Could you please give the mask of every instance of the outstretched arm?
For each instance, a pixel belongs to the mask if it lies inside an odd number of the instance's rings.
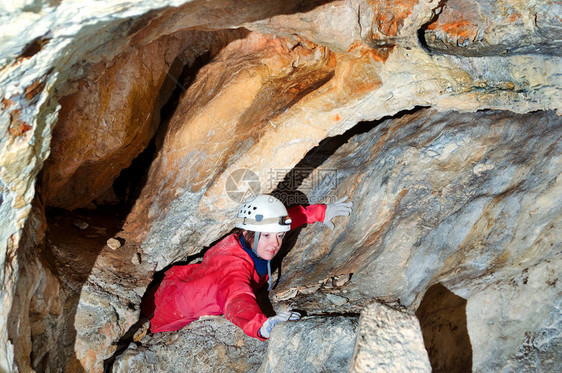
[[[258,331],[266,321],[267,317],[262,312],[257,303],[254,294],[242,293],[234,296],[227,303],[225,310],[225,317],[244,331],[244,333],[250,336],[262,340],[266,340],[258,332]]]
[[[251,285],[253,269],[253,264],[247,261],[241,260],[233,260],[224,264],[219,285],[220,288],[218,301],[224,311],[226,318],[239,327],[248,335],[255,338],[264,339],[258,335],[258,331],[263,324],[267,319],[257,303],[254,291]]]
[[[347,196],[331,204],[326,205],[322,204],[318,204],[310,205],[306,207],[299,205],[288,209],[288,213],[292,220],[291,229],[294,229],[304,224],[311,224],[317,222],[321,222],[333,230],[334,226],[332,219],[338,216],[349,216],[352,211],[352,201],[346,202]]]
[[[312,224],[316,222],[324,220],[324,216],[326,209],[326,205],[320,204],[314,204],[306,207],[299,205],[292,207],[288,209],[288,213],[292,221],[291,225],[291,229],[294,229],[302,225],[307,224]]]

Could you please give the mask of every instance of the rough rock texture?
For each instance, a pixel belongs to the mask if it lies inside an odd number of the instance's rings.
[[[423,40],[430,49],[447,53],[466,55],[504,55],[522,53],[538,53],[551,54],[560,56],[562,43],[560,32],[560,14],[562,10],[560,2],[535,0],[523,2],[499,1],[481,1],[449,0],[444,4],[441,12],[436,20],[428,25],[423,35]]]
[[[503,309],[488,313],[482,302],[497,296],[497,288],[517,294],[501,303],[515,310],[526,295],[524,284],[552,283],[536,294],[540,305],[531,316],[509,313],[508,326],[474,344],[475,369],[532,364],[556,367],[559,362],[550,356],[559,342],[555,333],[560,317],[553,305],[560,296],[556,272],[538,273],[547,259],[556,268],[555,248],[560,240],[558,211],[560,205],[558,128],[561,98],[560,9],[558,2],[410,1],[250,1],[243,4],[229,0],[136,2],[115,0],[91,2],[21,0],[0,5],[0,252],[0,370],[63,369],[102,371],[103,361],[113,354],[116,340],[136,321],[141,294],[155,271],[210,244],[227,232],[237,203],[224,191],[230,175],[238,169],[250,169],[259,177],[261,192],[270,192],[319,142],[347,131],[361,121],[396,117],[380,126],[388,132],[371,134],[380,143],[340,152],[326,164],[345,172],[336,194],[350,194],[361,208],[343,234],[324,235],[303,230],[292,252],[305,252],[319,269],[283,273],[280,291],[318,293],[316,299],[295,298],[313,312],[356,312],[374,296],[415,309],[429,286],[438,282],[467,300],[468,332],[477,335],[483,319],[496,322]],[[133,211],[104,233],[92,232],[98,225],[75,223],[69,243],[50,219],[45,241],[38,222],[44,220],[44,202],[66,207],[88,206],[89,200],[103,195],[112,181],[157,131],[152,147],[155,158]],[[163,74],[176,78],[186,77],[161,118],[172,117],[156,129],[158,110],[171,90]],[[328,184],[305,191],[309,200],[324,201],[333,189]],[[507,337],[494,362],[484,341]],[[407,119],[396,113],[427,106],[441,113],[422,111]],[[114,251],[104,245],[110,237],[120,239],[124,245]],[[517,274],[526,269],[533,275],[519,285]],[[285,268],[303,268],[291,255]],[[36,194],[35,178],[43,170],[41,186]],[[358,257],[339,256],[343,247]],[[503,113],[476,112],[485,109],[507,110]],[[459,10],[467,17],[457,28]],[[317,168],[327,158],[318,157],[312,167]],[[51,151],[52,156],[45,170],[42,165]],[[288,290],[289,280],[301,287]],[[31,213],[34,199],[39,211]],[[457,130],[437,132],[451,126]]]
[[[61,297],[64,302],[64,327],[50,331],[45,337],[50,344],[36,346],[52,356],[76,356],[72,359],[60,359],[51,361],[49,365],[52,369],[73,371],[83,369],[90,372],[103,370],[103,362],[112,356],[116,348],[116,343],[138,319],[138,304],[146,288],[146,283],[137,281],[134,260],[138,256],[136,248],[130,245],[120,236],[119,229],[122,225],[123,215],[113,215],[113,210],[100,208],[92,211],[80,210],[73,212],[56,212],[49,215],[49,230],[46,235],[48,240],[45,250],[48,254],[50,262],[61,281]],[[126,244],[114,251],[107,245],[109,236]],[[63,340],[63,345],[56,342]]]
[[[23,272],[28,274],[15,284],[15,295],[12,307],[3,307],[5,313],[5,308],[13,309],[4,320],[7,324],[7,332],[14,337],[13,343],[19,348],[7,351],[12,355],[10,361],[4,361],[2,368],[9,372],[19,369],[27,372],[30,368],[29,358],[36,359],[34,343],[50,321],[57,325],[57,320],[62,314],[62,306],[59,300],[58,292],[60,284],[57,278],[50,273],[47,263],[38,257],[37,250],[41,250],[43,241],[47,227],[41,204],[36,199],[30,213],[30,217],[26,222],[19,252],[10,269]],[[41,362],[37,361],[39,367]]]
[[[204,320],[197,320],[180,331],[171,333],[162,333],[144,336],[137,345],[133,343],[127,351],[118,357],[112,367],[112,372],[184,372],[188,371],[199,372],[256,372],[268,347],[268,343],[247,336],[238,328],[223,317],[211,317]]]
[[[264,361],[257,372],[263,373],[284,372],[342,372],[347,370],[355,342],[357,325],[357,318],[340,316],[336,317],[318,317],[305,318],[300,321],[280,324],[273,329]]]
[[[537,107],[555,109],[558,105],[559,89],[550,85],[549,80],[557,81],[557,59],[546,60],[533,55],[505,57],[453,57],[430,54],[418,44],[416,30],[428,21],[435,3],[406,4],[400,19],[389,21],[394,26],[385,28],[381,19],[351,48],[343,42],[339,48],[347,53],[337,53],[321,46],[324,39],[309,41],[300,37],[272,38],[250,34],[247,39],[232,43],[217,57],[216,62],[205,67],[180,102],[180,107],[170,122],[170,130],[150,171],[147,185],[127,223],[126,230],[137,235],[134,240],[141,243],[145,255],[160,269],[186,252],[191,255],[228,231],[230,225],[224,222],[224,216],[231,216],[238,204],[225,195],[226,180],[233,171],[245,168],[253,170],[261,180],[261,189],[266,192],[275,188],[268,175],[290,170],[314,146],[327,136],[337,135],[362,119],[377,119],[417,105],[431,105],[440,109],[475,110],[479,108],[502,108],[524,112]],[[280,35],[299,33],[301,29],[282,26],[297,17],[285,15],[271,18]],[[324,10],[333,12],[352,5],[345,2],[337,2],[315,9],[308,18]],[[393,41],[391,46],[371,48],[372,39],[383,40],[386,34]],[[269,22],[245,25],[259,31],[271,31]],[[391,3],[374,7],[368,6],[362,10],[374,16],[381,6],[387,12]],[[326,17],[325,31],[337,36],[341,34]],[[241,59],[249,66],[240,75],[232,73]],[[209,230],[203,232],[198,228],[201,221],[206,222]],[[221,92],[216,92],[217,83],[225,86]],[[357,12],[346,12],[347,18]],[[215,144],[203,150],[205,144]],[[162,236],[172,238],[163,242]]]
[[[185,31],[165,36],[149,44],[130,48],[108,62],[100,62],[90,67],[87,76],[76,82],[77,91],[60,99],[61,106],[51,145],[51,155],[44,166],[42,183],[46,205],[67,208],[85,207],[94,199],[101,196],[113,183],[123,169],[147,147],[161,122],[160,109],[167,102],[177,83],[184,65],[193,65],[196,58],[207,53],[212,54],[214,49],[220,49],[220,45],[241,34],[236,30],[229,33]]]
[[[244,39],[233,42],[220,53],[216,59],[202,69],[193,84],[181,98],[159,152],[151,166],[146,185],[127,221],[126,230],[136,242],[142,242],[143,255],[160,269],[172,258],[177,259],[180,255],[193,254],[226,232],[217,232],[219,236],[210,235],[208,231],[197,229],[198,221],[224,221],[225,209],[238,203],[231,200],[224,193],[225,173],[240,168],[257,154],[261,154],[263,167],[275,164],[278,152],[286,152],[285,161],[297,162],[299,153],[304,151],[311,140],[304,139],[313,132],[293,127],[278,129],[272,120],[295,105],[301,98],[325,84],[333,75],[333,53],[324,48],[313,45],[298,46],[281,39],[254,33]],[[206,194],[216,202],[212,205],[198,207],[199,201],[210,187],[214,189]],[[296,140],[287,143],[288,135]],[[170,238],[165,241],[161,240],[162,235]]]
[[[349,372],[389,372],[393,371],[424,372],[432,372],[427,353],[424,347],[422,335],[418,320],[413,315],[398,311],[379,303],[370,304],[362,311],[355,349],[350,365]]]
[[[132,344],[122,355],[118,356],[112,367],[113,372],[159,371],[174,372],[184,372],[187,366],[191,370],[201,372],[276,372],[280,371],[291,372],[333,372],[346,370],[353,351],[358,317],[340,317],[320,317],[306,318],[298,322],[282,323],[275,327],[270,339],[266,343],[249,337],[223,317],[211,317],[197,321],[178,332],[148,335],[139,340],[138,345]]]
[[[562,261],[558,247],[558,253],[548,257],[536,265],[524,269],[504,281],[489,282],[467,300],[467,322],[474,353],[474,370],[543,371],[543,372],[558,371],[562,368],[562,362],[560,358],[560,348],[562,344],[561,324],[562,322],[560,272]]]
[[[547,319],[556,315],[560,291],[559,276],[554,269],[560,265],[560,160],[561,120],[553,113],[538,113],[516,116],[510,113],[489,111],[470,114],[423,110],[396,119],[383,121],[370,131],[351,138],[308,178],[319,177],[313,182],[303,181],[300,189],[313,201],[349,194],[357,207],[351,219],[340,221],[335,231],[306,229],[300,233],[291,251],[283,261],[283,272],[277,297],[319,310],[323,308],[322,298],[314,300],[315,294],[323,294],[321,287],[312,294],[306,290],[324,281],[327,273],[352,274],[351,280],[338,290],[352,303],[365,298],[377,298],[390,302],[397,302],[413,310],[417,308],[427,288],[438,282],[466,300],[468,334],[479,333],[479,338],[471,338],[473,350],[473,370],[491,370],[517,360],[517,348],[531,335],[546,334],[538,354],[544,353],[546,358],[559,342]],[[337,173],[337,182],[332,178],[321,179],[320,171]],[[523,298],[535,300],[532,313]],[[498,329],[487,327],[492,323],[498,323]],[[494,353],[490,353],[489,343],[494,345]]]

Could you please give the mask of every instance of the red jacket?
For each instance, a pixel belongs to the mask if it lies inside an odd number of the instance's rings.
[[[242,247],[235,234],[230,234],[207,251],[201,263],[181,266],[175,266],[168,270],[154,297],[155,305],[154,317],[150,320],[152,333],[178,330],[204,315],[224,315],[248,335],[263,340],[257,333],[267,318],[262,312],[257,303],[254,291],[267,283],[267,275],[259,276],[249,255]],[[324,220],[326,205],[312,205],[307,207],[297,206],[287,210],[292,220],[291,230],[305,223],[312,223]]]

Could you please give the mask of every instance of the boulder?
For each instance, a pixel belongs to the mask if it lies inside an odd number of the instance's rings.
[[[388,372],[393,371],[428,372],[432,371],[424,344],[421,330],[418,320],[415,315],[396,310],[376,302],[369,305],[362,311],[356,341],[354,353],[349,366],[349,372]]]
[[[347,370],[352,353],[356,337],[357,323],[357,317],[335,316],[316,316],[312,317],[306,317],[297,322],[278,323],[273,330],[270,338],[267,353],[258,371],[259,373],[288,372],[341,372]]]

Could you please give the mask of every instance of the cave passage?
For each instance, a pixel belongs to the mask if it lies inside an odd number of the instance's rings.
[[[65,347],[68,360],[61,364],[73,364],[79,371],[83,371],[74,351],[74,347],[77,336],[75,324],[82,290],[101,254],[104,261],[114,264],[113,270],[119,271],[124,257],[128,257],[132,249],[120,234],[127,217],[145,186],[150,168],[160,148],[167,131],[169,122],[179,103],[181,96],[192,83],[197,72],[210,61],[212,57],[210,51],[194,58],[192,62],[184,65],[179,58],[175,60],[161,89],[171,91],[169,98],[160,108],[160,122],[157,130],[145,149],[131,162],[130,166],[122,170],[109,189],[101,196],[95,199],[86,207],[73,210],[46,206],[45,211],[47,226],[47,247],[42,253],[50,264],[52,272],[58,276],[62,285],[61,296],[64,301],[63,309],[65,324],[57,337]],[[132,341],[133,334],[141,327],[144,319],[140,318],[117,343],[116,353],[105,361],[104,368],[107,372],[116,358]],[[34,341],[32,360],[40,362],[34,367],[40,371],[44,371],[49,360],[49,352],[44,350]],[[112,250],[107,249],[109,238],[118,241],[121,246]],[[131,275],[123,272],[122,277]],[[132,303],[128,307],[136,307]]]
[[[472,348],[468,333],[466,317],[466,299],[459,297],[438,282],[427,290],[416,313],[421,326],[425,346],[428,352],[430,362],[433,372],[472,372]]]

